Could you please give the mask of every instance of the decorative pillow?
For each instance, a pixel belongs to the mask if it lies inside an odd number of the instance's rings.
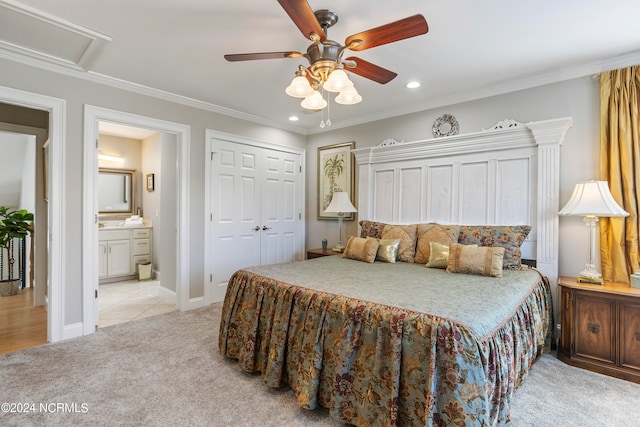
[[[435,223],[417,224],[417,241],[415,259],[416,263],[426,264],[430,258],[430,242],[436,242],[446,245],[448,251],[448,245],[454,243],[458,243],[459,233],[459,225],[443,225]]]
[[[456,273],[474,274],[495,277],[502,277],[503,273],[503,259],[505,252],[505,248],[497,246],[493,247],[476,247],[453,243],[449,246],[449,254],[447,272]]]
[[[367,237],[377,238],[378,239],[382,238],[382,230],[385,225],[385,223],[366,220],[362,220],[358,223],[361,227],[360,237],[366,238]]]
[[[521,263],[521,252],[520,247],[531,230],[531,226],[525,225],[519,225],[517,226],[460,226],[460,233],[458,243],[466,245],[473,244],[486,247],[499,246],[505,248],[503,267],[507,269],[514,269],[519,267]]]
[[[417,224],[407,225],[397,225],[385,224],[382,233],[382,239],[400,239],[400,246],[398,251],[397,260],[407,262],[414,262],[415,255]]]
[[[379,240],[371,238],[363,238],[352,236],[350,236],[345,249],[341,257],[372,263],[375,261],[376,256],[379,245]]]
[[[427,262],[426,267],[433,268],[437,268],[446,269],[448,265],[449,253],[449,244],[443,244],[436,242],[431,241],[430,244],[430,255],[428,263]],[[479,247],[476,245],[469,245],[472,247]]]
[[[377,251],[376,260],[391,263],[395,263],[396,261],[398,251],[400,244],[400,239],[380,239],[379,242],[379,247]]]
[[[447,245],[432,241],[430,244],[430,255],[426,267],[433,268],[440,268],[444,269],[448,267],[449,249],[449,245]]]

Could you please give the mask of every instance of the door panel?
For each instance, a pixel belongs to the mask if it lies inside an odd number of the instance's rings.
[[[228,141],[215,140],[211,162],[211,176],[210,191],[212,228],[209,242],[211,250],[210,269],[212,273],[212,301],[223,300],[228,280],[235,271],[244,267],[293,261],[302,258],[303,251],[302,200],[301,155],[294,153]]]
[[[240,268],[260,264],[260,231],[254,228],[259,227],[260,213],[258,209],[259,194],[256,187],[257,179],[255,166],[256,158],[256,151],[254,147],[220,141],[219,151],[212,159],[212,175],[211,192],[211,219],[213,223],[211,241],[211,265],[215,267],[212,271],[213,297],[215,301],[223,299],[229,277],[235,271]]]

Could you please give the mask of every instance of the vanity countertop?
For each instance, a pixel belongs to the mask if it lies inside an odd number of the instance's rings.
[[[153,226],[147,223],[143,224],[129,225],[124,225],[124,222],[120,221],[108,222],[104,222],[99,222],[98,226],[100,231],[101,230],[127,229],[142,228],[150,228]]]

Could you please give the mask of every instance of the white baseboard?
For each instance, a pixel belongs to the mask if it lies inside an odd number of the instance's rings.
[[[64,326],[62,340],[66,340],[83,336],[84,327],[82,322],[72,324]]]
[[[187,310],[190,310],[203,307],[205,306],[204,301],[204,297],[196,297],[198,298],[193,298],[189,299],[188,304]]]
[[[160,286],[159,289],[159,296],[163,298],[165,300],[170,304],[177,304],[177,301],[176,292]]]

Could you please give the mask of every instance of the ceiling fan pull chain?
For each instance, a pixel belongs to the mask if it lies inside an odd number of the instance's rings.
[[[331,101],[330,94],[327,94],[327,119],[326,124],[327,126],[331,126],[330,113],[330,107]],[[324,87],[323,89],[323,95],[324,93]]]

